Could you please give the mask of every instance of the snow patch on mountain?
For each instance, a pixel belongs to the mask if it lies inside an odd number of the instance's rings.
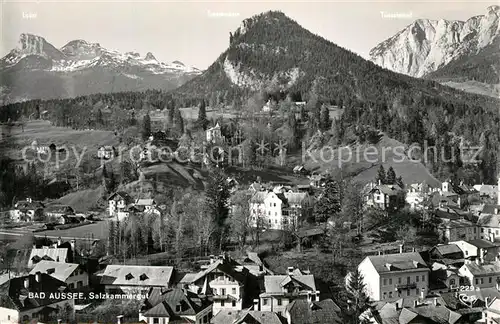
[[[499,34],[499,20],[500,6],[492,6],[487,8],[487,14],[473,17],[464,22],[460,21],[418,19],[395,35],[376,46],[369,53],[371,61],[390,70],[416,77],[421,77],[447,64],[453,60],[465,55],[473,55],[493,41]]]

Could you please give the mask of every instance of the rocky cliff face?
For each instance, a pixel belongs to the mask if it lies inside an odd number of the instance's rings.
[[[439,69],[452,61],[462,57],[474,55],[494,41],[499,35],[500,27],[499,22],[500,6],[489,6],[485,15],[472,17],[465,22],[461,21],[419,19],[396,34],[378,45],[370,51],[370,60],[379,65],[393,71],[416,77],[421,77]]]

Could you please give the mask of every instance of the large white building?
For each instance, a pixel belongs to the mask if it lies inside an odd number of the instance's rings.
[[[419,253],[415,252],[410,253],[405,253],[371,256],[366,257],[359,265],[358,269],[363,276],[367,295],[374,301],[386,300],[388,301],[410,296],[419,296],[423,293],[427,293],[430,270]]]
[[[45,273],[65,283],[69,289],[78,289],[89,286],[89,279],[88,274],[79,264],[69,263],[64,263],[44,260],[37,263],[30,273],[34,275],[38,272]]]
[[[273,229],[285,229],[290,227],[296,228],[300,220],[310,212],[312,207],[309,194],[304,192],[291,192],[282,191],[279,187],[272,191],[261,191],[255,192],[250,200],[250,211],[252,226]]]

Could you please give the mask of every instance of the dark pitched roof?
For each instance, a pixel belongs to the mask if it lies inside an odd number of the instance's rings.
[[[287,312],[289,312],[294,324],[309,324],[313,323],[330,324],[343,323],[339,315],[341,309],[330,299],[326,299],[322,301],[309,303],[307,300],[297,299],[288,304],[286,308]]]
[[[496,245],[489,241],[482,239],[476,239],[472,240],[466,242],[480,248],[492,248],[496,247]]]
[[[118,191],[112,194],[108,197],[108,201],[113,199],[116,196],[118,196],[125,200],[127,204],[131,203],[134,201],[130,195],[127,192],[123,191]]]
[[[47,306],[60,301],[60,299],[53,299],[49,298],[52,293],[64,292],[67,288],[65,283],[47,274],[41,273],[39,282],[36,281],[35,275],[30,275],[11,279],[11,280],[0,287],[0,292],[3,296],[0,300],[3,304],[1,306],[10,308],[14,307],[20,311]],[[45,298],[29,298],[29,293],[37,293],[42,291],[46,294]],[[28,279],[28,288],[25,288],[25,279]]]
[[[152,288],[144,305],[143,309],[145,317],[168,317],[172,319],[179,319],[183,316],[193,316],[211,305],[211,302],[207,299],[187,290],[175,288],[176,289],[169,289],[164,291],[160,288]]]
[[[438,245],[433,248],[443,256],[456,253],[462,253],[462,250],[455,244],[445,244],[441,245]]]

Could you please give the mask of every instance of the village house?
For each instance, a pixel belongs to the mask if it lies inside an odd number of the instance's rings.
[[[429,250],[429,255],[431,260],[462,260],[463,262],[464,256],[463,252],[458,245],[451,243],[449,244],[440,244],[434,247]]]
[[[489,240],[492,234],[495,237],[500,237],[500,214],[482,214],[478,216],[477,222],[477,226],[479,230],[479,238]]]
[[[459,274],[459,268],[464,264],[463,259],[461,262],[451,263],[451,264],[445,260],[439,260],[431,264],[431,271],[429,281],[429,287],[428,292],[433,293],[431,292],[441,293],[449,291],[458,289],[459,285],[462,285],[464,280]],[[458,261],[457,259],[452,261]]]
[[[366,205],[370,207],[374,207],[380,209],[388,211],[393,211],[398,209],[404,201],[401,201],[402,195],[403,190],[397,185],[389,185],[379,184],[370,189],[366,197]]]
[[[101,159],[110,159],[116,156],[116,149],[112,146],[102,146],[98,148],[97,157]]]
[[[128,208],[133,202],[133,200],[128,193],[121,191],[114,193],[108,197],[108,204],[109,216],[115,217],[116,219],[120,221],[124,219],[129,216]]]
[[[311,200],[309,194],[305,192],[287,192],[276,189],[272,191],[263,191],[255,192],[250,200],[250,210],[252,226],[257,227],[275,229],[297,228],[299,222],[305,218],[312,210]]]
[[[234,311],[230,310],[222,310],[217,312],[210,322],[212,324],[241,324],[245,323],[260,324],[283,324],[278,315],[275,313],[267,311],[251,310]]]
[[[474,185],[473,188],[477,191],[479,192],[479,195],[482,199],[483,197],[497,200],[499,190],[497,185],[488,185],[482,184],[480,185]]]
[[[452,241],[463,240],[472,240],[480,237],[480,234],[477,225],[470,221],[460,218],[462,219],[442,219],[442,222],[438,225],[437,229],[439,233],[441,238],[448,242]]]
[[[124,292],[137,293],[145,293],[151,288],[155,287],[164,288],[169,288],[172,282],[174,270],[173,267],[167,266],[142,266],[120,265],[107,265],[105,270],[101,277],[100,283],[104,286],[106,292],[113,293],[120,293]]]
[[[152,199],[136,199],[133,206],[141,210],[146,213],[151,211],[157,206],[156,202]]]
[[[181,280],[181,284],[192,292],[209,296],[213,302],[213,311],[215,314],[220,310],[226,309],[237,310],[242,310],[246,306],[245,293],[245,285],[247,282],[249,270],[243,267],[238,263],[231,259],[226,255],[222,255],[217,261],[212,257],[210,263],[206,269],[196,273],[189,273]]]
[[[495,324],[499,322],[500,316],[500,299],[494,298],[496,299],[490,301],[488,300],[485,305],[486,307],[482,313],[482,317],[481,320],[476,323],[487,324]]]
[[[480,289],[485,288],[491,288],[496,287],[498,281],[500,281],[500,261],[495,261],[491,263],[484,263],[478,258],[473,262],[468,262],[463,265],[459,270],[459,275],[467,279],[467,284]]]
[[[316,288],[315,280],[313,275],[307,272],[303,272],[298,269],[294,269],[293,267],[289,267],[286,275],[270,275],[264,276],[264,291],[259,295],[261,311],[271,311],[276,313],[281,316],[285,316],[286,307],[295,300],[305,300],[308,302],[314,302],[319,301],[319,292]]]
[[[33,247],[30,254],[27,265],[30,269],[42,260],[48,261],[52,261],[64,263],[71,262],[73,258],[70,248],[64,247],[64,248],[44,246],[40,248]]]
[[[89,285],[89,280],[88,273],[78,264],[70,263],[66,263],[51,261],[42,260],[36,264],[34,268],[31,270],[30,274],[35,274],[38,272],[45,273],[65,283],[70,290],[75,289],[80,289]]]
[[[143,321],[148,324],[188,323],[203,324],[208,324],[213,315],[212,304],[206,297],[198,295],[185,289],[173,288],[175,289],[163,289],[158,287],[151,289],[140,311],[139,316],[139,321]]]
[[[216,125],[206,130],[206,141],[209,142],[216,142],[223,141],[223,135],[222,137],[221,127],[218,122]]]
[[[38,272],[37,273],[11,279],[7,282],[0,286],[0,323],[25,323],[34,320],[47,323],[56,319],[57,314],[65,314],[70,321],[74,316],[74,299],[56,298],[59,294],[68,291],[65,283],[47,274]],[[45,297],[41,297],[40,293],[45,293]]]
[[[22,221],[31,222],[35,221],[37,219],[43,218],[44,214],[44,209],[45,207],[43,203],[38,201],[34,201],[30,198],[25,198],[27,199],[23,201],[19,201],[14,205],[14,209],[11,213],[11,220],[14,222],[18,222]]]
[[[480,259],[486,262],[495,261],[499,255],[500,250],[499,247],[500,245],[495,243],[490,240],[476,239],[472,240],[464,241],[465,240],[451,242],[462,250],[465,259],[472,260]]]
[[[396,300],[401,297],[420,296],[421,292],[426,294],[428,286],[428,281],[430,270],[418,252],[405,253],[371,256],[366,257],[359,265],[358,269],[363,276],[366,286],[366,292],[370,299],[375,301],[384,300]]]
[[[284,317],[286,318],[287,324],[303,324],[310,323],[333,324],[338,324],[345,323],[341,316],[341,310],[337,304],[331,299],[327,299],[313,302],[302,299],[296,299],[287,305],[285,310]]]

